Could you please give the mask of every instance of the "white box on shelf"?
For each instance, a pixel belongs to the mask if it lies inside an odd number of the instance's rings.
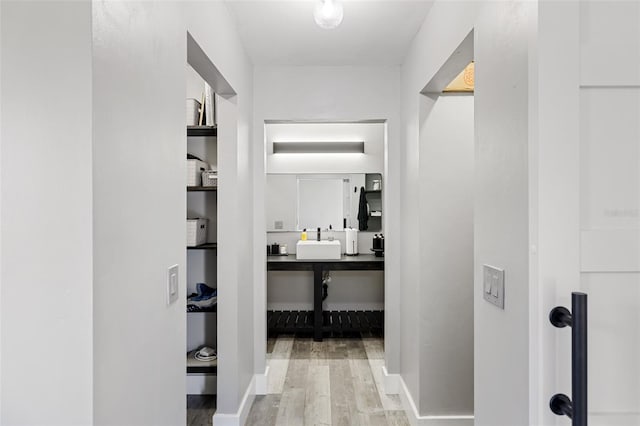
[[[199,111],[201,107],[201,103],[197,100],[193,98],[188,98],[186,101],[186,118],[187,126],[194,126],[198,125],[199,121],[199,115],[200,115]]]
[[[207,163],[199,160],[191,159],[187,159],[187,186],[201,186],[202,180],[202,172],[206,171],[210,167]]]
[[[218,185],[218,180],[217,171],[212,170],[208,170],[203,172],[202,173],[202,186],[205,187],[217,187]]]
[[[197,246],[207,242],[208,219],[204,218],[194,218],[192,219],[187,219],[187,239],[186,246],[191,247]]]

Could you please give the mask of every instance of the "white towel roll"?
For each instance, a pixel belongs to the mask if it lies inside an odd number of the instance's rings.
[[[354,255],[358,254],[358,230],[349,228],[345,229],[346,245],[346,255]]]

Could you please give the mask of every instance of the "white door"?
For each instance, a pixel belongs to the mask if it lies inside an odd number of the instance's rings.
[[[539,216],[532,228],[533,283],[538,285],[532,292],[532,425],[572,424],[568,418],[551,414],[548,401],[554,393],[564,393],[571,397],[571,328],[559,329],[552,327],[547,317],[552,306],[561,305],[571,308],[571,292],[580,291],[588,294],[588,424],[592,426],[623,426],[640,425],[640,1],[639,0],[540,2],[539,26],[539,101],[540,125],[536,196],[533,203]]]

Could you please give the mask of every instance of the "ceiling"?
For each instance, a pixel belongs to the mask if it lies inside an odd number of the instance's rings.
[[[325,30],[316,25],[313,16],[315,2],[311,0],[225,0],[231,12],[235,17],[242,42],[255,65],[319,66],[352,65],[398,65],[402,63],[412,41],[419,29],[432,4],[433,0],[343,0],[344,18],[342,23],[337,29]]]

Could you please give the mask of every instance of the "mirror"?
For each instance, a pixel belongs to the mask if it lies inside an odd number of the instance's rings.
[[[336,230],[343,230],[345,220],[349,214],[349,206],[344,204],[345,194],[348,190],[349,179],[331,178],[316,178],[297,176],[297,230],[306,229],[313,229],[319,227],[324,229],[330,226]]]
[[[359,230],[358,214],[366,212],[366,231],[379,232],[382,228],[382,178],[380,174],[268,174],[266,193],[267,221],[267,232],[297,232],[305,229],[328,228],[330,224],[334,230],[342,231],[345,225]],[[360,206],[361,190],[363,186],[367,209],[361,211]]]

